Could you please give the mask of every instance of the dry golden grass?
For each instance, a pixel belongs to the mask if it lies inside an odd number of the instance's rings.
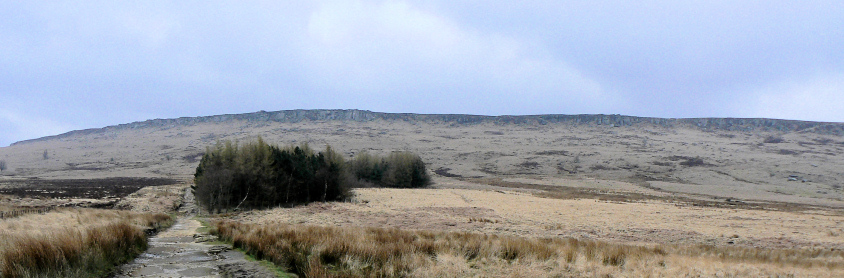
[[[171,217],[165,214],[146,214],[123,211],[87,209],[61,209],[47,214],[35,214],[0,221],[0,277],[90,277],[101,276],[113,266],[127,261],[141,252],[147,247],[147,241],[145,231],[161,229],[173,223]]]
[[[258,257],[267,259],[305,277],[585,277],[604,276],[619,277],[738,276],[768,276],[789,275],[823,277],[834,277],[844,269],[844,254],[840,251],[803,250],[776,250],[730,247],[662,245],[658,246],[641,246],[564,238],[531,238],[458,232],[427,231],[353,227],[331,227],[277,224],[272,225],[246,224],[230,221],[222,221],[215,224],[217,234],[235,245]]]
[[[725,245],[738,245],[750,247],[791,248],[831,248],[842,249],[844,242],[843,230],[844,217],[837,215],[826,215],[821,212],[792,212],[687,206],[659,201],[629,203],[600,201],[591,199],[554,199],[537,197],[532,194],[507,191],[456,189],[355,189],[355,202],[318,204],[286,209],[246,212],[232,219],[248,223],[284,223],[332,226],[370,226],[409,229],[461,231],[505,235],[540,237],[570,237],[628,243],[648,244],[653,243]]]
[[[837,232],[842,230],[843,216],[824,211],[801,212],[700,207],[656,200],[629,203],[593,199],[544,199],[528,192],[483,189],[356,189],[354,201],[255,211],[226,216],[239,224],[226,223],[234,240],[237,235],[242,246],[253,244],[253,251],[269,254],[276,251],[257,251],[292,244],[302,252],[298,260],[325,268],[294,270],[293,261],[281,261],[295,271],[307,273],[313,270],[316,277],[367,275],[360,273],[385,265],[372,276],[415,276],[415,277],[759,277],[759,276],[834,277],[844,270],[844,237]],[[369,263],[365,254],[320,261],[313,256],[322,250],[335,250],[323,245],[355,243],[360,246],[342,247],[351,250],[391,245],[379,241],[382,237],[377,234],[391,233],[404,234],[399,238],[439,238],[431,241],[458,249],[437,249],[436,255],[424,252],[414,255],[427,247],[412,247],[418,240],[398,240],[411,245],[385,254],[400,254],[384,263]],[[525,242],[520,245],[533,246],[537,241],[541,247],[524,249],[515,258],[508,260],[502,242]],[[469,259],[465,254],[465,246],[484,245],[484,256]],[[299,243],[271,243],[265,240],[291,240]]]

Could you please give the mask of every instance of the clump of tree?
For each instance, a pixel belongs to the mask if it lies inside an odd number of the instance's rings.
[[[398,188],[418,188],[428,186],[431,181],[423,161],[418,155],[408,152],[394,152],[386,157],[374,156],[366,152],[362,152],[357,155],[349,163],[349,170],[358,180],[358,185],[368,186]]]
[[[344,182],[345,169],[343,157],[328,146],[320,153],[313,150],[306,144],[281,148],[266,143],[260,138],[255,142],[240,145],[227,141],[208,148],[201,160],[195,174],[195,192],[198,202],[211,211],[217,211],[234,208],[286,206],[317,201],[327,201],[342,200],[350,195],[349,189]]]
[[[350,187],[372,187],[417,188],[426,186],[431,183],[424,163],[419,156],[409,152],[394,152],[385,157],[374,156],[364,152],[347,162],[342,156],[329,146],[322,151],[316,152],[306,144],[296,146],[280,147],[268,144],[260,138],[255,142],[240,145],[230,141],[220,142],[206,150],[196,169],[194,192],[200,204],[211,211],[217,211],[240,208],[256,208],[280,206],[289,206],[317,201],[338,201],[351,196]]]

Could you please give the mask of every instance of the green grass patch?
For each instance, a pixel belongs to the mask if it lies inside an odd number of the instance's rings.
[[[211,227],[210,223],[207,218],[195,217],[193,219],[201,223],[202,227],[196,229],[195,233],[199,233],[201,234],[206,233],[210,233],[211,229]]]
[[[245,250],[238,248],[233,249],[245,255],[246,261],[256,262],[273,272],[277,277],[286,278],[299,277],[292,273],[286,272],[284,268],[277,265],[267,260],[260,260],[246,252]]]
[[[233,250],[237,251],[243,254],[247,261],[256,262],[267,269],[274,273],[276,276],[281,278],[296,277],[295,274],[287,272],[284,268],[275,264],[270,261],[266,260],[261,260],[252,255],[251,255],[244,250],[240,248],[233,248]],[[198,233],[210,233],[212,229],[211,225],[207,218],[194,217],[194,219],[200,222],[202,226],[195,231]],[[204,244],[211,245],[225,245],[232,246],[232,242],[223,241],[218,239],[218,240],[204,242]]]

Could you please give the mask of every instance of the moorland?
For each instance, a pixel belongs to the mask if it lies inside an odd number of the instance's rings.
[[[222,141],[251,142],[259,138],[283,146],[306,143],[319,150],[327,144],[347,159],[362,153],[385,156],[397,150],[418,154],[426,164],[433,183],[425,188],[401,189],[369,187],[352,189],[352,196],[342,201],[229,212],[203,216],[217,235],[256,256],[271,260],[289,272],[310,277],[401,276],[426,277],[522,276],[526,277],[763,276],[833,277],[844,270],[844,171],[844,124],[765,119],[668,119],[607,115],[495,116],[394,114],[354,110],[293,110],[177,119],[160,119],[74,132],[16,143],[0,149],[0,160],[6,165],[0,173],[0,209],[6,211],[61,207],[76,209],[105,208],[136,213],[169,213],[180,205],[182,193],[190,188],[196,168],[207,147]],[[141,216],[121,216],[131,222]]]

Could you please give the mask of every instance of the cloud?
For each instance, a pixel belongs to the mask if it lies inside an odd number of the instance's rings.
[[[413,105],[383,104],[387,110],[402,111],[413,110],[433,112],[492,113],[559,113],[580,112],[573,103],[577,102],[582,107],[608,104],[610,98],[600,85],[563,61],[555,60],[538,46],[507,36],[490,32],[482,32],[461,26],[454,21],[405,2],[395,1],[325,1],[309,16],[305,63],[310,69],[311,82],[325,90],[347,92],[354,95],[385,99],[390,103],[397,101],[415,102]]]
[[[841,105],[844,104],[844,72],[836,73],[822,73],[801,79],[778,82],[752,89],[747,93],[739,93],[746,96],[733,104],[732,108],[735,114],[744,117],[757,117],[791,119],[844,122],[844,110]]]
[[[5,107],[0,107],[0,128],[4,133],[0,138],[0,146],[7,146],[17,140],[36,138],[59,134],[73,129],[78,127],[54,121],[50,119],[28,113],[24,114]]]
[[[41,119],[54,122],[53,126],[95,127],[149,119],[286,109],[353,108],[389,112],[497,114],[586,113],[613,113],[661,117],[723,117],[754,116],[828,120],[842,119],[830,105],[842,99],[835,92],[841,83],[844,37],[844,6],[840,1],[822,0],[796,4],[788,1],[673,1],[555,1],[539,0],[500,2],[468,1],[369,0],[263,1],[248,2],[210,1],[151,1],[133,2],[15,1],[0,9],[0,93],[6,107],[21,108],[13,113],[19,119]],[[29,139],[4,131],[5,141]],[[788,102],[807,104],[819,108],[803,110]],[[8,111],[1,129],[12,125]],[[733,107],[733,103],[750,103],[751,107]],[[8,99],[19,101],[18,106],[9,105]]]

